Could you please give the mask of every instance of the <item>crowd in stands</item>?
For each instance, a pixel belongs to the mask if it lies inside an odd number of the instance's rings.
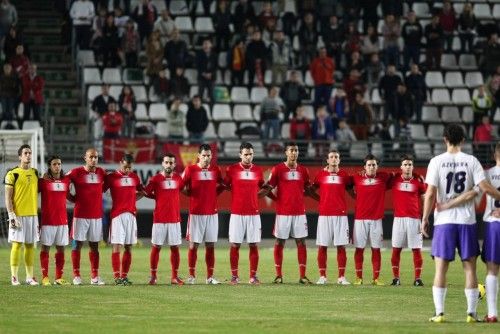
[[[42,109],[44,102],[44,90],[45,82],[44,78],[37,74],[37,65],[30,61],[30,56],[28,49],[18,25],[18,16],[16,8],[9,0],[1,0],[0,5],[0,57],[2,65],[2,69],[0,75],[0,102],[1,108],[0,127],[4,129],[15,129],[20,128],[25,121],[32,120],[41,121],[42,113]],[[22,104],[23,116],[19,117],[18,108]]]

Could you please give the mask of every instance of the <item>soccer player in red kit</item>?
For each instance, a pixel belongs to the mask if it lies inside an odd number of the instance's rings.
[[[47,286],[51,285],[48,275],[49,259],[49,252],[52,245],[56,246],[55,262],[56,266],[54,284],[59,285],[67,285],[70,283],[62,278],[65,259],[64,254],[64,247],[68,245],[69,237],[66,203],[69,190],[69,180],[64,174],[62,170],[62,162],[59,156],[52,156],[47,160],[48,170],[39,181],[38,189],[41,194],[41,234],[40,239],[42,247],[40,254],[40,264],[42,272],[42,285]]]
[[[340,153],[336,150],[332,150],[328,153],[327,162],[327,167],[318,173],[313,183],[311,191],[313,192],[319,189],[319,212],[316,243],[318,247],[318,254],[317,258],[320,277],[316,284],[327,284],[327,279],[326,275],[327,269],[327,248],[332,244],[337,247],[337,253],[338,275],[337,283],[343,285],[347,285],[351,284],[345,279],[345,270],[347,258],[346,255],[345,245],[349,244],[349,228],[347,214],[346,190],[352,191],[352,179],[347,172],[339,169],[340,159]]]
[[[286,161],[279,164],[273,167],[270,177],[266,185],[268,190],[277,188],[276,201],[276,216],[273,234],[276,238],[276,242],[274,248],[274,255],[276,275],[274,283],[283,283],[282,273],[283,251],[286,240],[290,237],[294,238],[296,242],[300,276],[299,283],[304,284],[312,284],[306,276],[307,248],[306,248],[305,239],[308,235],[304,201],[304,193],[309,191],[310,184],[308,170],[297,162],[299,151],[298,147],[296,143],[290,142],[285,145]]]
[[[371,245],[372,255],[373,278],[372,285],[385,285],[379,278],[381,263],[381,254],[380,250],[383,242],[383,232],[382,219],[384,215],[384,207],[385,191],[390,188],[391,174],[383,172],[377,172],[378,166],[378,160],[373,154],[368,154],[364,160],[364,172],[353,176],[353,181],[356,195],[355,214],[355,220],[353,228],[353,243],[356,248],[354,258],[355,262],[356,278],[354,284],[359,285],[363,284],[363,262],[364,250],[369,240]]]
[[[112,200],[111,217],[111,222],[109,234],[109,240],[113,247],[111,260],[112,264],[114,279],[116,285],[131,285],[132,283],[128,278],[128,273],[131,265],[132,257],[132,245],[137,244],[136,200],[140,199],[143,195],[143,187],[139,178],[132,170],[133,156],[129,154],[125,154],[120,162],[120,169],[105,176],[104,191],[110,190]],[[124,253],[120,262],[121,248],[124,245]]]
[[[75,194],[68,196],[69,200],[75,203],[73,219],[71,231],[72,237],[76,242],[76,245],[72,252],[73,276],[74,274],[73,285],[82,285],[80,273],[80,262],[81,250],[84,241],[88,241],[90,249],[89,253],[89,257],[91,268],[91,285],[105,285],[104,281],[99,277],[99,258],[98,243],[103,239],[102,220],[103,211],[102,200],[103,187],[106,174],[105,170],[97,166],[98,162],[98,155],[97,150],[93,148],[87,149],[84,157],[85,161],[85,165],[80,167],[74,168],[66,174],[75,187]]]
[[[246,235],[246,240],[249,245],[250,279],[249,283],[255,285],[260,284],[257,274],[257,270],[259,258],[258,244],[261,240],[261,221],[259,213],[258,196],[266,193],[266,190],[261,191],[264,182],[262,169],[252,163],[254,151],[253,145],[247,142],[240,145],[240,162],[232,165],[227,168],[224,184],[232,191],[231,212],[229,227],[230,257],[231,272],[232,276],[230,283],[234,285],[239,283],[238,267],[239,257],[239,249]]]
[[[176,163],[174,154],[167,153],[163,158],[162,163],[162,171],[157,174],[150,179],[146,187],[146,196],[155,200],[155,208],[153,213],[152,242],[150,257],[150,265],[151,275],[149,285],[156,285],[157,281],[157,270],[161,248],[165,243],[170,246],[171,278],[171,284],[176,285],[184,285],[183,280],[179,278],[178,273],[179,265],[180,261],[179,246],[182,242],[180,219],[180,204],[179,193],[184,187],[183,181],[180,175],[175,172]]]
[[[205,258],[207,269],[207,275],[206,284],[220,284],[213,276],[215,257],[214,244],[217,242],[218,230],[217,195],[224,186],[220,168],[211,164],[212,154],[210,145],[206,144],[202,144],[199,148],[198,152],[198,163],[187,167],[184,171],[183,176],[183,181],[190,198],[190,205],[186,239],[190,242],[189,245],[188,256],[189,276],[187,280],[187,284],[194,284],[197,255],[197,250],[200,243],[205,242],[206,253]]]
[[[424,286],[421,277],[421,273],[423,260],[421,254],[422,242],[422,235],[420,231],[421,219],[421,203],[422,197],[425,193],[426,187],[421,177],[413,174],[413,157],[409,155],[403,155],[401,158],[401,173],[397,173],[391,181],[391,185],[393,196],[394,220],[392,234],[392,255],[391,260],[393,275],[392,286],[400,286],[400,272],[399,268],[401,251],[405,244],[412,249],[415,275],[414,286]]]

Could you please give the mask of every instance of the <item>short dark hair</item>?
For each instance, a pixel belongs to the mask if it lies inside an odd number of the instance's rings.
[[[298,147],[298,144],[296,142],[292,141],[287,141],[289,142],[285,142],[284,147],[285,152],[289,147],[296,146]]]
[[[367,161],[371,160],[375,160],[377,163],[377,164],[379,163],[379,159],[374,155],[370,153],[366,155],[363,161],[365,166],[367,162]]]
[[[208,144],[202,144],[199,146],[198,153],[201,153],[203,151],[211,151],[211,146]]]
[[[465,133],[463,127],[458,124],[453,123],[446,126],[443,132],[443,135],[450,144],[454,146],[458,146],[465,138]]]
[[[162,162],[166,157],[168,158],[172,158],[176,159],[176,157],[173,153],[167,152],[169,153],[166,153],[163,157]]]
[[[22,151],[25,149],[30,149],[31,151],[31,146],[27,144],[23,144],[23,146],[22,144],[18,150],[18,156],[21,156],[22,155]]]
[[[400,161],[401,163],[406,160],[409,160],[413,162],[414,161],[414,157],[410,154],[404,154],[400,157]]]
[[[332,153],[339,154],[340,156],[340,154],[339,150],[335,149],[330,149],[328,152],[328,154]]]
[[[241,153],[243,149],[254,149],[253,145],[249,142],[243,142],[240,146],[240,153]]]
[[[201,101],[201,96],[197,94],[193,96],[192,99],[192,100],[196,99],[200,99]]]
[[[125,162],[129,164],[134,162],[134,159],[132,154],[127,153],[122,157],[121,162]]]

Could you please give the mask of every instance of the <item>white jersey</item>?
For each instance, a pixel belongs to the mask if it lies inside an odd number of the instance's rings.
[[[471,189],[485,179],[484,171],[480,163],[474,156],[461,152],[453,154],[446,152],[431,159],[427,169],[426,184],[437,187],[437,201],[442,203],[450,200]],[[474,201],[470,201],[457,207],[439,212],[434,211],[434,225],[451,224],[473,224],[476,222]]]
[[[500,201],[496,200],[492,197],[490,195],[486,195],[486,205],[484,214],[483,219],[485,222],[489,222],[498,221],[499,219],[494,217],[491,215],[494,210],[500,208]],[[500,166],[496,166],[489,169],[486,173],[486,177],[488,180],[495,188],[500,189]]]

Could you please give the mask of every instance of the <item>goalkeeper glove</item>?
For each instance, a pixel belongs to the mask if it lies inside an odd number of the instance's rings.
[[[16,214],[13,212],[8,212],[9,223],[11,228],[16,229],[21,227],[21,225],[17,218]]]

